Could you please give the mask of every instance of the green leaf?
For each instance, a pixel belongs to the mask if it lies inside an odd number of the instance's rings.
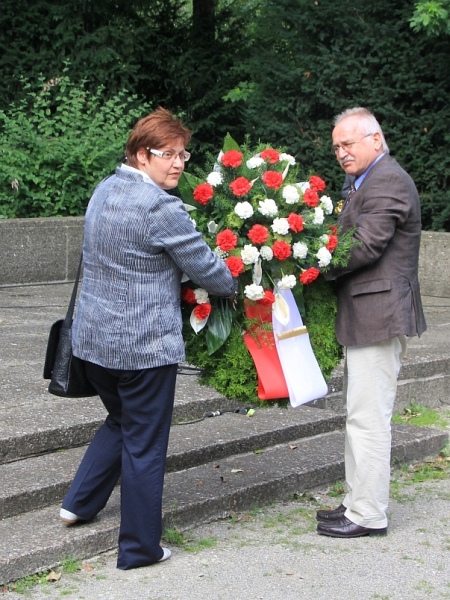
[[[241,151],[239,144],[235,141],[229,133],[227,133],[225,137],[223,148],[224,153],[225,152],[230,150],[234,150]]]
[[[207,323],[206,339],[208,352],[210,356],[221,347],[230,335],[232,324],[232,314],[226,300],[220,299],[220,305],[214,306]]]

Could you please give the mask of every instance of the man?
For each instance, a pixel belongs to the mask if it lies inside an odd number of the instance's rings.
[[[421,228],[419,197],[413,180],[390,155],[380,124],[367,109],[359,107],[347,110],[336,117],[332,136],[334,152],[346,175],[355,178],[338,220],[343,231],[354,229],[355,245],[345,268],[331,269],[325,276],[336,281],[338,308],[336,323],[337,340],[345,347],[344,391],[347,409],[345,448],[345,469],[348,491],[341,506],[334,510],[320,510],[317,514],[319,534],[344,538],[386,534],[390,476],[391,420],[396,393],[397,378],[406,349],[406,337],[422,334],[426,327],[421,303],[418,276],[418,264]]]

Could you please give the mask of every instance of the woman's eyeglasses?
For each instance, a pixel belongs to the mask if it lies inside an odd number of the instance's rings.
[[[154,149],[147,148],[147,150],[154,155],[168,161],[174,161],[178,156],[182,162],[186,162],[190,159],[191,155],[189,152],[185,151],[178,153],[170,150],[162,151]]]

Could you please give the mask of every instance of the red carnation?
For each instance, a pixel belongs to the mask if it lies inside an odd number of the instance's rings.
[[[214,194],[214,190],[212,186],[208,183],[204,183],[199,185],[194,189],[193,194],[194,199],[202,205],[206,205],[211,198],[212,198]]]
[[[319,203],[319,197],[316,190],[311,188],[309,188],[304,192],[303,196],[303,200],[305,204],[313,208],[317,207]]]
[[[291,247],[288,243],[283,241],[277,240],[273,245],[272,249],[275,257],[280,261],[285,260],[290,256],[292,252]]]
[[[317,191],[321,191],[325,190],[326,186],[325,182],[319,177],[314,175],[310,176],[309,181],[311,188],[317,190]]]
[[[228,167],[236,168],[242,165],[243,154],[241,152],[234,150],[229,150],[222,155],[221,161],[224,166]]]
[[[319,269],[313,267],[306,270],[301,274],[299,278],[300,282],[301,283],[305,285],[310,283],[314,281],[318,277],[320,273]]]
[[[239,177],[230,183],[230,188],[235,196],[244,196],[251,190],[252,186],[250,181],[244,177]]]
[[[330,230],[330,234],[335,235],[337,235],[338,231],[338,229],[337,225],[330,225],[329,230]]]
[[[276,171],[266,171],[263,176],[262,179],[265,185],[270,188],[275,189],[279,189],[283,183],[283,179],[282,174]]]
[[[296,233],[301,232],[304,228],[304,220],[302,216],[295,213],[290,213],[290,214],[287,219],[291,230]]]
[[[229,229],[226,229],[216,235],[216,244],[222,251],[226,252],[232,250],[236,247],[238,240],[238,236]]]
[[[210,315],[212,308],[210,303],[203,303],[196,306],[193,311],[197,319],[201,321]]]
[[[264,226],[257,224],[255,224],[248,233],[248,237],[252,242],[254,244],[262,244],[266,242],[269,236],[269,230]]]
[[[326,248],[331,252],[337,247],[338,243],[338,238],[336,235],[332,235],[332,234],[328,236],[329,238],[329,240],[327,244],[326,243]]]
[[[275,295],[269,290],[265,290],[264,293],[264,297],[261,299],[256,301],[256,303],[264,306],[268,306],[272,305],[275,301]]]
[[[196,297],[194,292],[191,288],[187,287],[183,287],[182,289],[181,296],[182,300],[190,304],[196,304],[197,302]]]
[[[271,164],[274,164],[279,161],[280,153],[277,151],[271,148],[267,148],[267,149],[260,153],[261,158],[262,158]]]
[[[225,262],[231,273],[233,277],[237,277],[244,271],[245,267],[243,262],[241,258],[240,257],[230,256],[225,261]]]

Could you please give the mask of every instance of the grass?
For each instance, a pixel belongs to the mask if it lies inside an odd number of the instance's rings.
[[[450,409],[445,409],[441,412],[419,404],[412,403],[407,407],[405,407],[402,413],[394,415],[392,421],[395,423],[407,423],[411,425],[427,427],[432,426],[444,429],[450,425]]]
[[[186,533],[183,533],[175,528],[166,528],[163,532],[162,539],[168,543],[182,548],[186,551],[195,553],[207,548],[215,547],[217,543],[217,539],[213,536],[206,538],[195,540]]]
[[[21,594],[25,594],[30,589],[38,585],[48,585],[60,579],[63,573],[68,574],[72,574],[80,570],[82,562],[81,560],[76,560],[68,556],[61,564],[59,570],[49,570],[32,575],[26,576],[14,582],[4,586],[0,591],[9,592],[15,592]]]

